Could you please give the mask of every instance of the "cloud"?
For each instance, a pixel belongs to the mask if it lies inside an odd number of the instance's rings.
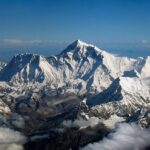
[[[23,41],[18,39],[4,39],[3,42],[7,44],[19,44],[23,43]]]
[[[14,113],[12,117],[12,123],[11,121],[12,125],[13,125],[18,128],[22,128],[26,125],[25,124],[23,117],[19,115]]]
[[[84,150],[141,150],[145,148],[150,145],[150,130],[148,129],[141,129],[138,125],[134,124],[121,123],[123,124],[119,124],[113,132],[108,135],[109,136],[103,139],[103,140],[96,143],[90,144],[83,148],[81,149]]]
[[[141,40],[142,46],[147,49],[150,49],[150,41],[148,40]]]
[[[61,44],[69,43],[66,41],[62,41],[48,40],[38,40],[40,39],[29,40],[15,39],[4,39],[0,41],[0,44],[3,45],[16,45],[17,47],[17,45],[21,46],[19,45],[26,46],[40,45],[43,44],[41,45],[46,45]]]
[[[20,132],[16,131],[13,130],[8,128],[0,127],[0,144],[4,144],[9,143],[9,144],[14,143],[22,143],[20,144],[25,143],[26,139]]]
[[[150,43],[146,40],[142,40],[141,42],[144,44]]]
[[[0,144],[0,150],[23,150],[23,146],[22,145],[14,144]]]
[[[52,43],[52,41],[48,41],[36,40],[28,40],[14,39],[5,39],[0,42],[3,42],[5,44],[10,44],[14,45],[12,44],[17,45],[21,45],[19,44],[27,45],[38,44],[47,43],[45,42],[49,43]]]
[[[23,148],[22,143],[23,145],[26,141],[26,137],[21,134],[21,133],[8,128],[0,127],[0,150],[23,150]]]
[[[79,119],[77,119],[73,121],[69,120],[63,121],[63,123],[62,123],[64,127],[69,127],[67,128],[71,127],[75,127],[84,128],[91,126],[89,127],[93,127],[96,126],[99,122],[100,124],[100,119],[99,119],[95,117],[91,117],[91,118],[88,119],[90,120],[85,120],[81,118]]]

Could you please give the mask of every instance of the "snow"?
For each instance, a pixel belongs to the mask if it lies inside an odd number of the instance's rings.
[[[0,101],[0,113],[2,113],[9,114],[11,111],[9,107],[2,101]]]
[[[145,61],[145,63],[141,71],[141,76],[144,77],[150,77],[150,56],[148,56]]]
[[[21,83],[25,82],[43,82],[54,81],[56,80],[55,76],[57,77],[55,69],[52,67],[51,66],[43,56],[41,56],[33,54],[19,54],[21,55],[17,55],[12,59],[1,73],[0,75],[0,79],[3,81],[8,81]]]
[[[39,89],[48,87],[52,89],[56,89],[60,88],[69,93],[74,93],[80,96],[88,94],[96,95],[95,97],[87,101],[92,105],[91,110],[96,110],[101,115],[105,116],[110,115],[110,119],[106,122],[114,124],[115,120],[121,119],[120,118],[113,118],[112,114],[113,115],[117,115],[119,117],[118,110],[123,116],[127,114],[131,116],[131,112],[136,111],[142,107],[150,107],[150,56],[144,58],[140,57],[135,59],[126,57],[121,57],[111,54],[104,50],[102,50],[93,45],[85,43],[80,40],[76,40],[76,41],[70,44],[66,49],[62,51],[59,55],[51,56],[47,58],[43,56],[34,54],[19,54],[13,57],[13,58],[0,72],[0,86],[1,96],[6,95],[6,94],[15,98],[19,96],[26,96],[25,91],[35,91],[38,93]],[[10,108],[6,104],[2,102],[0,106],[0,112],[5,113],[10,113]]]
[[[149,78],[145,78],[141,79],[137,78],[121,77],[120,78],[120,84],[123,89],[129,92],[133,92],[135,93],[139,91],[141,92],[139,93],[143,93],[149,95],[150,80]]]
[[[150,76],[150,68],[149,70],[150,57],[145,58],[139,58],[135,59],[124,57],[119,57],[102,50],[91,44],[88,44],[80,40],[77,40],[71,44],[63,51],[58,55],[47,58],[43,56],[38,55],[34,54],[19,54],[14,57],[4,68],[4,70],[0,72],[0,80],[3,81],[16,83],[27,83],[31,82],[33,83],[37,82],[46,84],[50,82],[51,86],[57,85],[57,87],[63,86],[70,82],[72,82],[77,89],[74,90],[83,94],[92,90],[100,92],[109,87],[113,80],[119,77],[124,76],[140,77],[144,78]]]

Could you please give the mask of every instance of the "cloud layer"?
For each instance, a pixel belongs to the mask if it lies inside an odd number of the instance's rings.
[[[0,40],[0,45],[3,46],[9,46],[7,45],[12,46],[29,46],[44,45],[54,45],[59,44],[57,45],[66,44],[69,42],[65,41],[61,41],[49,40],[39,40],[37,39],[33,40],[29,40],[15,39],[2,39],[4,40]]]
[[[104,138],[103,140],[96,143],[90,144],[83,148],[82,150],[141,150],[145,148],[145,147],[150,145],[150,130],[148,129],[141,129],[138,125],[134,124],[133,124],[121,123],[123,124],[119,124],[116,128],[115,131],[109,134],[108,137]]]

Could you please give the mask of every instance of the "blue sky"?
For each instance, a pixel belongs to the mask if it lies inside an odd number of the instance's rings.
[[[80,39],[97,45],[101,48],[106,49],[106,48],[114,52],[119,53],[124,55],[133,54],[133,55],[138,54],[148,55],[150,52],[150,0],[0,0],[0,52],[3,52],[4,56],[9,51],[14,52],[23,50],[24,51],[31,51],[39,53],[48,54],[58,53],[62,49],[69,43],[76,39]]]

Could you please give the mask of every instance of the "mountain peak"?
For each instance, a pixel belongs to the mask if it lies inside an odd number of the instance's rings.
[[[62,52],[61,54],[66,54],[68,52],[73,52],[73,53],[77,52],[82,51],[83,54],[85,51],[96,51],[94,52],[98,53],[102,51],[97,47],[91,44],[87,44],[87,43],[82,41],[78,39],[76,40],[72,43],[63,51]]]
[[[71,44],[78,46],[82,46],[80,45],[84,46],[83,45],[87,46],[90,45],[86,43],[78,39],[76,40]]]
[[[76,40],[71,44],[70,45],[78,47],[86,46],[87,47],[97,47],[91,44],[85,43],[87,42],[82,41],[79,39]]]

